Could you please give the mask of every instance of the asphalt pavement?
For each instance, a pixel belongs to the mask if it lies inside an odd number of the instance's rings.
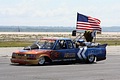
[[[24,65],[17,65],[11,64],[10,59],[11,54],[13,50],[19,49],[23,49],[21,48],[4,48],[0,48],[1,55],[0,56],[0,80],[120,80],[120,50],[119,52],[120,47],[112,46],[111,47],[107,47],[107,59],[102,61],[101,61],[91,64],[77,63],[73,64],[69,63],[70,64],[55,64],[42,66],[34,65],[36,66]]]

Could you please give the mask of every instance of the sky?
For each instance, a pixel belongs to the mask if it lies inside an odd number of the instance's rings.
[[[0,25],[3,26],[76,26],[77,12],[78,12],[85,15],[100,19],[101,21],[101,26],[109,27],[114,26],[120,26],[120,0],[0,0]]]

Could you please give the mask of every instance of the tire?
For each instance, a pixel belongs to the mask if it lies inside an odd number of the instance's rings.
[[[44,65],[46,60],[45,61],[45,57],[43,56],[39,58],[39,60],[38,64],[40,65]]]
[[[93,55],[89,55],[87,59],[87,63],[93,63],[95,61],[96,57]]]

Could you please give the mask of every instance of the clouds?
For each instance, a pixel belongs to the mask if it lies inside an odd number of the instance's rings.
[[[19,17],[20,15],[20,17],[23,16],[27,16],[31,17],[29,16],[36,17],[40,17],[53,16],[51,17],[58,15],[59,15],[64,12],[66,11],[66,9],[62,7],[53,7],[55,6],[51,7],[48,2],[51,0],[44,0],[46,1],[42,0],[41,1],[37,0],[19,0],[21,1],[18,0],[18,2],[16,2],[12,5],[8,5],[4,6],[1,8],[0,9],[0,13],[3,17],[3,15],[9,16],[13,16],[11,17],[15,16]],[[59,14],[56,14],[57,13]]]
[[[42,1],[44,0],[38,1],[40,0],[22,0],[20,1],[18,0],[18,2],[15,2],[14,5],[6,5],[2,8],[0,8],[0,17],[3,17],[4,18],[3,21],[8,21],[5,23],[9,23],[8,26],[9,24],[12,25],[10,24],[15,25],[37,25],[35,24],[40,25],[62,25],[62,22],[66,22],[63,20],[66,20],[70,16],[68,12],[70,11],[63,5],[60,5],[54,4],[58,6],[54,6],[53,2],[50,2],[50,0]],[[2,20],[0,24],[2,25]],[[51,5],[49,4],[52,3]],[[29,23],[28,21],[29,19]],[[26,22],[23,22],[24,21]]]
[[[60,26],[75,26],[76,22],[76,13],[79,12],[83,14],[99,18],[101,19],[103,27],[104,25],[109,26],[116,25],[120,25],[120,23],[118,23],[120,20],[120,18],[119,13],[120,15],[119,8],[120,7],[118,3],[119,2],[115,2],[111,0],[111,2],[105,1],[104,0],[98,1],[98,0],[96,1],[92,0],[94,1],[88,0],[84,1],[78,0],[58,0],[0,0],[0,25],[37,25]],[[115,21],[111,19],[115,19],[117,21]],[[117,17],[113,17],[116,15],[117,15]]]

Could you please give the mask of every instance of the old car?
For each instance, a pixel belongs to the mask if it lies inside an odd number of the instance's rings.
[[[60,62],[64,62],[68,61],[70,62],[79,61],[83,61],[87,63],[92,63],[96,61],[105,60],[106,58],[106,44],[94,44],[94,45],[87,43],[83,41],[81,41],[85,44],[83,45],[79,45],[81,46],[77,47],[75,42],[72,42],[74,41],[68,38],[44,38],[34,43],[30,46],[26,47],[22,50],[16,51],[12,53],[11,61],[12,63],[25,64],[36,64],[43,65],[47,63]]]

